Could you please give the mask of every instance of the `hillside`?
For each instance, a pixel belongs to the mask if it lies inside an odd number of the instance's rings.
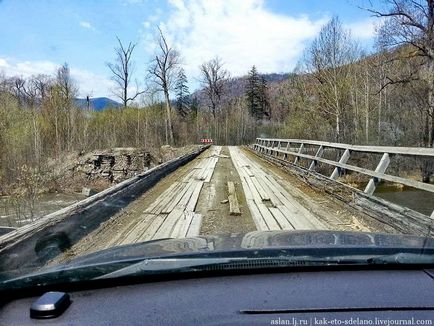
[[[245,92],[245,87],[247,80],[247,76],[243,76],[239,77],[235,77],[229,80],[227,87],[227,92],[226,94],[228,98],[232,98],[237,97],[244,96]],[[269,86],[276,85],[280,84],[288,79],[290,75],[289,73],[271,73],[269,74],[261,74],[261,76],[264,76],[266,81]],[[196,91],[191,94],[191,98],[195,98],[202,104],[206,102],[203,88]]]
[[[91,98],[90,101],[90,108],[96,111],[100,111],[109,108],[118,108],[122,106],[121,104],[113,100],[106,97],[100,97],[96,98]],[[81,108],[87,108],[87,103],[85,98],[77,98],[76,101],[76,105]]]

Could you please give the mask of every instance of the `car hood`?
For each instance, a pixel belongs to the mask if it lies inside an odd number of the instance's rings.
[[[65,264],[69,266],[77,266],[132,259],[137,258],[152,258],[185,255],[191,255],[220,252],[233,252],[272,249],[319,249],[323,250],[341,248],[354,249],[358,248],[391,249],[415,250],[434,249],[434,238],[405,235],[397,235],[357,232],[335,231],[281,231],[258,231],[242,234],[218,235],[171,239],[161,239],[111,248],[77,258]]]

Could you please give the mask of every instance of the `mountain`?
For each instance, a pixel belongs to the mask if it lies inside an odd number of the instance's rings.
[[[245,92],[245,87],[247,83],[247,76],[237,77],[231,78],[228,82],[226,90],[226,96],[229,98],[239,97],[244,96]],[[290,73],[271,73],[267,74],[259,74],[264,77],[269,87],[270,88],[277,85],[281,84],[289,79]],[[207,102],[205,93],[203,89],[200,89],[195,91],[191,94],[191,98],[196,98],[201,104]]]
[[[90,98],[90,108],[96,111],[101,111],[105,109],[112,108],[118,108],[122,106],[123,105],[111,99],[104,97],[99,97],[97,98]],[[87,108],[87,102],[85,98],[78,98],[74,101],[76,101],[76,105],[81,108]]]

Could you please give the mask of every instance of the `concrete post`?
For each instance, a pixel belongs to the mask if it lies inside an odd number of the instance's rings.
[[[315,155],[315,157],[321,158],[320,157],[323,155],[324,149],[322,145],[321,144],[317,151]],[[310,172],[311,171],[314,171],[316,166],[318,162],[319,161],[313,160],[312,161],[309,167]]]
[[[289,141],[287,142],[286,151],[288,151],[290,150],[290,142]],[[288,159],[288,155],[286,152],[284,155],[284,159],[287,160]]]
[[[344,164],[346,164],[350,156],[350,151],[347,149],[346,149],[343,154],[339,161],[339,163]],[[330,177],[330,179],[335,180],[339,177],[341,170],[341,168],[337,167],[336,166]]]
[[[299,148],[298,153],[301,154],[304,148],[304,144],[302,142]],[[296,158],[294,160],[294,164],[297,164],[299,160],[299,158],[297,155]]]
[[[388,153],[384,153],[380,161],[375,170],[375,172],[381,173],[385,172],[390,162],[390,158]],[[369,182],[364,191],[366,194],[371,195],[373,194],[380,179],[373,177],[375,178],[371,178]]]

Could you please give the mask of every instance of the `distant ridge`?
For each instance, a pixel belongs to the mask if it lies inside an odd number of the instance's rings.
[[[243,76],[235,77],[228,81],[227,94],[228,98],[240,97],[245,94],[245,87],[247,83],[247,75]],[[266,74],[260,74],[266,81],[269,85],[273,85],[271,84],[277,85],[283,83],[289,79],[290,73],[270,73]],[[207,101],[204,89],[200,89],[195,91],[191,94],[191,98],[196,98],[200,103],[204,103]]]
[[[101,111],[105,109],[122,107],[122,104],[119,103],[111,99],[104,97],[98,97],[96,98],[90,98],[90,108],[96,111]],[[84,109],[87,108],[87,104],[86,99],[82,98],[78,98],[75,100],[77,106]]]

